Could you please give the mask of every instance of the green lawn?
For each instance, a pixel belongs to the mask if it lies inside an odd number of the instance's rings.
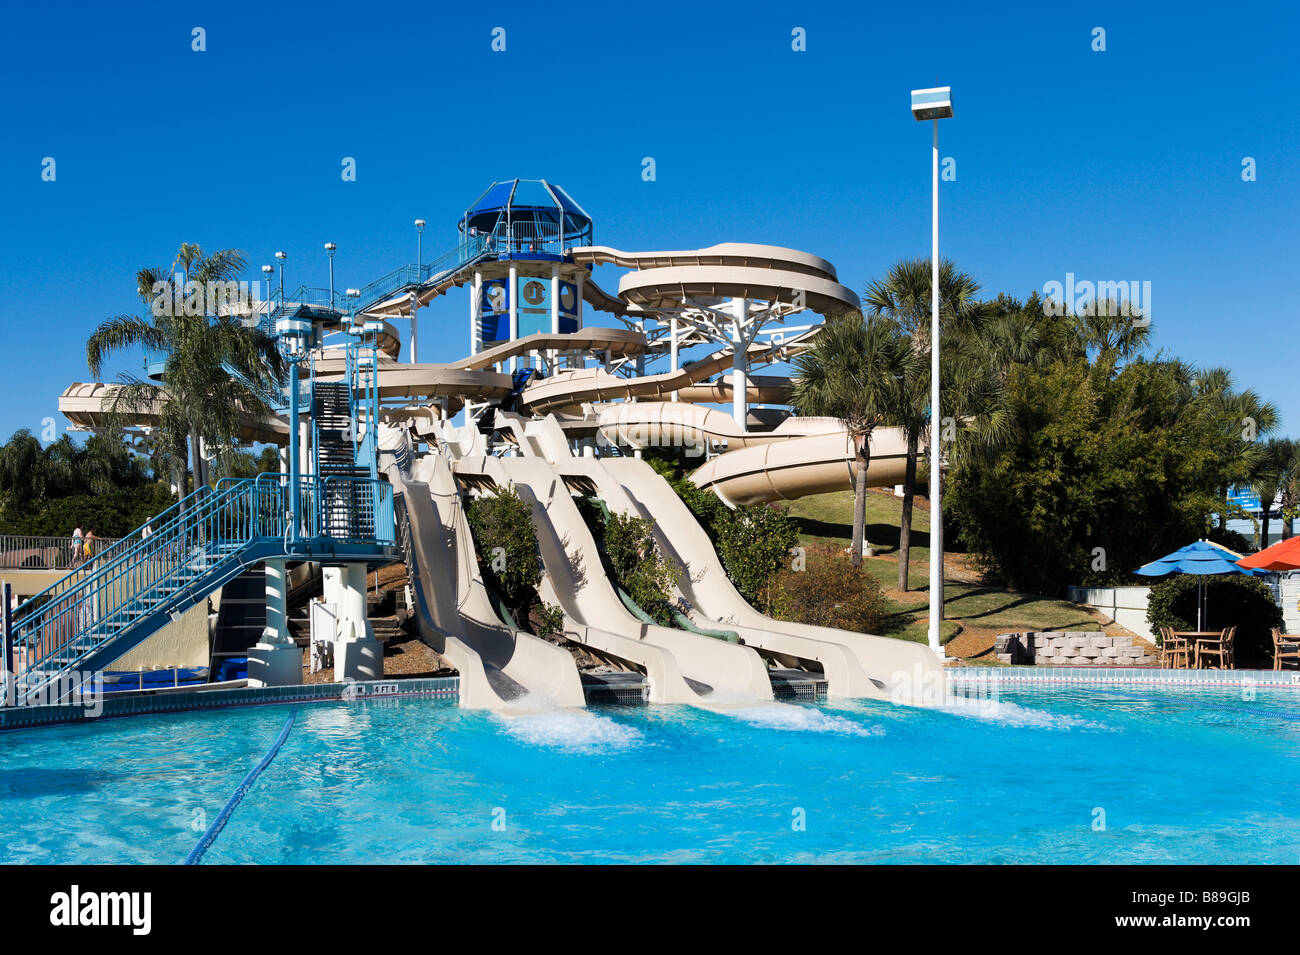
[[[886,591],[891,613],[881,630],[888,635],[925,643],[928,612],[929,539],[928,504],[919,500],[914,510],[908,593],[897,593],[897,561],[902,499],[873,491],[867,495],[866,535],[877,556],[864,562]],[[999,632],[1026,630],[1101,629],[1096,620],[1081,608],[1066,601],[998,589],[945,576],[945,619],[940,636],[945,643],[962,630],[993,630]],[[790,514],[800,526],[802,543],[846,547],[850,544],[853,507],[853,493],[845,491],[807,497],[790,502]]]

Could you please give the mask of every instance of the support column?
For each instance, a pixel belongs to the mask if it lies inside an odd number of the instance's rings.
[[[410,295],[411,312],[410,319],[410,363],[414,364],[418,363],[418,315],[419,303],[417,294],[413,291]]]
[[[748,313],[748,299],[743,298],[734,300],[736,311],[735,338],[733,356],[733,417],[742,432],[747,431],[747,360],[748,340],[746,336]]]
[[[550,294],[551,312],[551,332],[557,335],[560,331],[560,269],[558,261],[552,265]],[[559,355],[559,351],[553,348],[548,350],[547,359],[552,372],[556,369]]]
[[[266,610],[266,625],[260,641],[248,651],[248,680],[250,686],[276,686],[297,685],[302,683],[302,653],[289,635],[287,627],[287,582],[286,565],[283,560],[267,560],[265,564]]]
[[[508,278],[509,284],[509,330],[511,342],[519,338],[518,317],[518,279],[517,266],[512,263],[509,268]],[[518,360],[517,356],[510,359],[509,369],[511,373],[518,369]]]
[[[350,563],[338,568],[326,568],[336,571],[336,583],[333,589],[336,600],[336,615],[339,629],[335,647],[335,680],[339,682],[349,680],[377,680],[383,677],[383,650],[381,642],[375,638],[367,617],[366,568],[364,563]]]
[[[575,310],[577,322],[577,330],[581,331],[583,327],[584,290],[586,273],[584,269],[578,273],[576,284],[576,297]]]
[[[679,322],[675,317],[670,320],[670,370],[676,373],[679,369]],[[671,394],[671,400],[676,403],[679,399],[678,390],[674,390]]]
[[[553,263],[551,273],[551,333],[559,333],[560,329],[560,272],[558,263]]]
[[[482,272],[476,269],[474,273],[471,289],[470,306],[470,355],[477,355],[481,346],[481,317],[482,295]]]

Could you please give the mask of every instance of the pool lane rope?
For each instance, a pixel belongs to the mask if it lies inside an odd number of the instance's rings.
[[[196,865],[200,863],[205,853],[221,832],[237,807],[258,777],[272,761],[278,753],[286,740],[294,724],[296,717],[296,708],[290,714],[274,743],[260,761],[247,775],[233,793],[220,812],[184,860],[183,865]]]

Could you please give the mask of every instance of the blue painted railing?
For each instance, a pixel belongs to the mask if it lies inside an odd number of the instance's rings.
[[[17,608],[13,622],[14,645],[23,660],[14,681],[19,705],[45,695],[69,673],[93,670],[95,662],[108,662],[105,654],[115,643],[133,647],[132,634],[146,626],[155,629],[169,616],[188,608],[224,582],[245,563],[276,556],[287,557],[341,547],[393,546],[396,540],[391,486],[378,480],[338,477],[300,479],[298,532],[294,534],[288,480],[284,475],[262,475],[255,479],[219,482],[216,489],[203,487],[150,522],[151,533],[144,537],[138,531],[114,545],[87,568],[80,569]]]
[[[303,308],[342,315],[360,313],[405,289],[416,288],[453,273],[492,253],[490,237],[484,235],[464,236],[458,246],[426,263],[401,266],[381,276],[360,289],[360,295],[352,301],[342,292],[303,286],[282,296],[278,290],[272,291],[269,297],[271,310],[270,322],[296,313]],[[262,323],[266,325],[266,316],[263,312]]]

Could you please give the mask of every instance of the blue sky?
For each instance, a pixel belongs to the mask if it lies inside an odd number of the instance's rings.
[[[0,156],[0,313],[6,372],[0,379],[0,437],[56,414],[56,396],[72,381],[88,381],[83,340],[101,318],[138,309],[133,274],[142,265],[167,265],[180,241],[247,250],[252,280],[277,248],[288,252],[287,284],[326,285],[325,241],[338,243],[337,286],[358,286],[415,256],[414,218],[426,218],[425,257],[454,245],[456,218],[492,179],[541,176],[562,184],[594,217],[597,242],[629,249],[689,248],[744,240],[801,248],[829,258],[856,291],[899,258],[929,254],[929,128],[910,119],[908,90],[950,83],[957,116],[941,124],[941,154],[956,159],[957,181],[942,184],[942,249],[986,288],[1022,296],[1072,272],[1080,279],[1151,281],[1156,345],[1200,365],[1221,364],[1282,408],[1284,432],[1300,436],[1300,395],[1295,384],[1297,226],[1300,216],[1295,38],[1300,21],[1294,2],[1225,7],[1154,3],[892,4],[828,3],[484,4],[448,11],[436,4],[223,3],[81,6],[56,3],[6,6],[0,40],[6,130]],[[450,360],[466,350],[467,303],[462,289],[422,312],[421,359]],[[357,159],[357,181],[341,181],[342,157]],[[191,28],[206,29],[207,52],[191,51]],[[491,51],[491,30],[506,28],[506,53]],[[641,181],[641,160],[655,157],[657,181]],[[1242,182],[1242,158],[1254,157],[1258,181]],[[57,181],[41,181],[42,158],[56,159]],[[806,29],[807,51],[791,51],[793,28]],[[1106,52],[1091,50],[1093,28],[1106,29]],[[126,357],[108,375],[139,363]]]

